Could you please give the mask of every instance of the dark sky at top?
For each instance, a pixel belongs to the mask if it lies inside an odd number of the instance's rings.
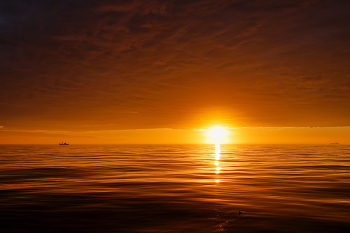
[[[199,127],[218,122],[231,126],[313,126],[350,126],[350,1],[285,0],[249,1],[244,0],[152,1],[145,0],[121,1],[93,0],[89,1],[7,0],[0,2],[0,127],[11,129],[81,130],[89,126],[94,129],[183,128]]]

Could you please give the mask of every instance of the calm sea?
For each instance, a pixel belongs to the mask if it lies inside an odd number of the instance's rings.
[[[0,145],[0,232],[201,232],[254,232],[258,233],[295,232],[350,232],[350,145],[220,145],[146,145]]]

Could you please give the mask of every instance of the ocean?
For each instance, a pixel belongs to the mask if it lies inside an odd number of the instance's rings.
[[[244,233],[249,232],[260,233],[325,232],[346,233],[350,232],[350,145],[71,145],[67,146],[51,145],[0,145],[0,232],[126,232],[227,232]]]

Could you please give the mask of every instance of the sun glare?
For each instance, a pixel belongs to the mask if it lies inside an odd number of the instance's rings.
[[[208,140],[207,141],[208,143],[219,144],[228,143],[229,139],[228,138],[229,133],[227,129],[228,128],[217,126],[216,127],[212,127],[208,130],[206,135]]]

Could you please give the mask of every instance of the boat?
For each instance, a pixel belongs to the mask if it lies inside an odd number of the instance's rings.
[[[335,145],[336,144],[340,144],[336,142],[332,143],[329,143]]]
[[[70,145],[66,143],[67,142],[62,143],[64,142],[58,144],[61,145]]]

